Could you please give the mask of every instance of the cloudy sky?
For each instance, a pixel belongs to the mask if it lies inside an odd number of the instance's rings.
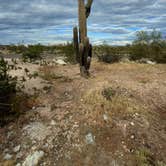
[[[77,25],[77,0],[0,0],[0,44],[19,43],[40,43],[47,44],[62,43],[72,40],[72,27]],[[131,42],[134,38],[136,31],[141,30],[150,30],[154,29],[160,30],[163,34],[163,36],[166,36],[166,0],[94,0],[91,14],[88,20],[88,34],[92,43],[97,44],[103,43],[104,41],[110,44],[117,45],[123,45]]]

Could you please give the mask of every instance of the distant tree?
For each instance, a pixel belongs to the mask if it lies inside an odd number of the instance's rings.
[[[147,31],[140,31],[136,32],[136,40],[133,42],[137,44],[139,43],[148,44],[150,40],[150,39],[149,35]]]
[[[136,32],[136,40],[133,42],[136,44],[140,43],[139,44],[141,43],[146,44],[148,44],[150,40],[150,37],[147,31],[140,31]]]
[[[147,31],[140,31],[136,32],[136,38],[134,42],[134,44],[149,44],[159,42],[161,42],[162,38],[162,36],[161,32],[156,30],[157,29],[153,29],[153,31],[151,33]]]
[[[153,30],[150,35],[150,39],[152,43],[160,42],[162,38],[162,36],[161,32],[157,31],[154,29]]]

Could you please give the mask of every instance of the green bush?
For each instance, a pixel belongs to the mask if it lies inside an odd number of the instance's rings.
[[[56,48],[56,49],[61,51],[62,55],[63,53],[66,58],[66,61],[70,63],[74,64],[78,63],[76,62],[76,58],[74,52],[73,43],[68,43],[65,45],[58,45]]]
[[[164,50],[165,47],[161,44],[163,43],[155,42],[153,42],[150,46],[150,58],[152,59],[158,63],[166,63],[166,52]]]
[[[149,46],[146,44],[145,44],[141,43],[143,44],[139,43],[137,44],[133,44],[132,48],[131,46],[130,55],[130,59],[133,60],[138,60],[142,58],[148,58],[149,56]]]
[[[42,47],[39,43],[38,45],[29,45],[27,50],[22,54],[23,58],[24,59],[28,59],[33,60],[40,59],[41,58],[41,54],[43,51],[43,45]]]
[[[122,57],[121,53],[118,51],[117,47],[113,47],[106,45],[102,45],[101,47],[100,45],[100,50],[101,52],[98,56],[98,60],[106,63],[115,63],[120,61]]]
[[[0,126],[2,122],[3,121],[5,116],[9,114],[13,109],[13,105],[12,101],[16,94],[16,82],[17,84],[16,78],[14,78],[8,75],[8,71],[10,70],[10,67],[6,61],[2,58],[0,58]]]
[[[121,59],[121,55],[116,54],[118,55],[112,54],[104,54],[99,56],[98,57],[99,61],[101,61],[107,63],[115,63],[120,61]]]
[[[166,63],[166,53],[165,49],[166,47],[161,45],[161,43],[157,42],[156,43],[152,43],[148,45],[146,44],[133,44],[133,46],[131,48],[130,55],[130,59],[133,60],[139,60],[145,58],[149,59],[150,60],[154,61],[158,63]]]
[[[27,50],[26,46],[22,45],[9,45],[8,47],[7,45],[7,49],[11,52],[15,52],[14,53],[20,54],[26,51]]]
[[[116,90],[110,87],[106,88],[104,88],[102,92],[102,95],[108,100],[112,100],[112,96],[113,98],[116,94]]]
[[[166,63],[166,42],[162,37],[162,33],[155,30],[151,31],[153,32],[140,31],[136,33],[136,38],[131,47],[130,48],[130,59],[133,60],[139,60],[143,58],[147,58],[158,63]]]

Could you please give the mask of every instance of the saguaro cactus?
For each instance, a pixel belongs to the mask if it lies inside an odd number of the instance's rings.
[[[75,52],[76,60],[80,65],[80,70],[81,76],[87,77],[88,75],[89,77],[89,70],[91,61],[92,53],[92,46],[89,42],[89,38],[87,36],[87,19],[90,14],[91,10],[91,7],[93,0],[87,0],[87,3],[85,4],[84,0],[78,0],[78,13],[79,29],[79,33],[77,27],[74,27],[73,30],[73,38],[74,48]]]

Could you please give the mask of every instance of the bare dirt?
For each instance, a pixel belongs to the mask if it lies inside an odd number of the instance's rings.
[[[1,165],[10,164],[11,165],[22,164],[30,153],[37,151],[43,151],[44,155],[37,165],[46,166],[138,166],[166,166],[166,65],[158,64],[154,65],[131,63],[126,63],[108,64],[100,63],[94,60],[91,67],[91,77],[87,79],[80,77],[78,65],[69,65],[63,66],[59,65],[49,66],[43,66],[38,69],[42,79],[47,79],[52,86],[45,91],[41,90],[37,98],[37,104],[31,110],[20,116],[18,120],[0,129],[0,152],[1,150],[0,161]],[[7,160],[3,159],[6,154],[12,154],[11,158]],[[20,150],[17,152],[13,152],[14,147],[20,145]],[[103,92],[108,89],[108,93]]]

